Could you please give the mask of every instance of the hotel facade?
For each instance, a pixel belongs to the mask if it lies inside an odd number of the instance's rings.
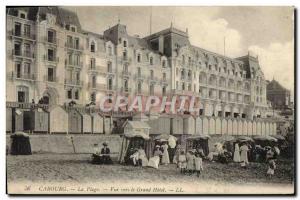
[[[119,23],[105,30],[103,34],[90,32],[82,29],[77,14],[59,7],[20,7],[16,8],[7,8],[6,39],[6,102],[41,103],[51,106],[68,104],[70,101],[83,106],[92,102],[96,102],[104,96],[122,94],[128,97],[138,95],[146,96],[155,95],[159,96],[170,95],[185,95],[199,97],[201,102],[199,114],[205,116],[240,118],[252,119],[265,118],[269,107],[266,97],[266,82],[257,57],[247,55],[237,58],[230,58],[192,45],[189,40],[188,31],[181,31],[172,26],[161,31],[142,38],[138,36],[132,36],[127,33],[126,26]]]

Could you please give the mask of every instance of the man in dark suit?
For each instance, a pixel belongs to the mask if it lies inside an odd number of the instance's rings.
[[[110,157],[110,149],[108,147],[108,143],[106,142],[103,143],[103,148],[101,150],[101,163],[104,164],[112,164],[112,161]]]

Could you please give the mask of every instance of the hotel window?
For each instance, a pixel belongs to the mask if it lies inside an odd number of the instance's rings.
[[[93,76],[92,77],[92,88],[96,88],[96,82],[97,80],[95,75]]]
[[[31,68],[30,63],[24,63],[24,75],[29,76],[31,73]]]
[[[154,95],[154,85],[152,83],[150,86],[150,95]]]
[[[112,78],[109,78],[108,81],[108,90],[112,90],[113,86],[113,82]]]
[[[126,47],[127,47],[127,41],[124,40],[123,42],[123,46]]]
[[[185,90],[185,83],[182,83],[182,90]]]
[[[92,52],[95,52],[95,44],[93,40],[91,43],[90,51]]]
[[[191,91],[192,89],[191,84],[188,84],[188,91]]]
[[[90,97],[90,101],[95,103],[96,99],[96,93],[94,92],[92,93],[91,93]]]
[[[128,80],[126,79],[124,79],[124,91],[127,92],[128,92]]]
[[[76,66],[80,66],[80,56],[78,55],[74,55],[75,57],[75,64]]]
[[[75,49],[79,49],[79,38],[75,38]]]
[[[185,64],[185,57],[186,56],[182,55],[182,63]]]
[[[96,63],[95,65],[96,61],[95,58],[91,58],[90,61],[90,67],[91,69],[95,69],[95,67]]]
[[[68,99],[72,99],[72,90],[71,89],[67,91],[67,97]]]
[[[163,96],[166,95],[166,87],[164,85],[162,89],[162,94]]]
[[[26,19],[26,14],[22,12],[20,14],[20,18],[25,19]]]
[[[153,57],[150,57],[150,65],[153,65]]]
[[[74,95],[76,100],[80,99],[79,98],[79,92],[80,91],[76,90]]]
[[[72,25],[71,30],[72,32],[76,32],[76,28],[73,26]]]
[[[26,25],[25,23],[24,28],[24,35],[28,37],[29,37],[31,32],[31,28],[30,25]]]
[[[142,90],[142,83],[140,82],[138,82],[138,93],[140,94]]]
[[[48,61],[54,61],[54,50],[52,49],[48,49]]]
[[[166,61],[164,59],[162,62],[162,67],[165,67],[166,65]]]
[[[55,32],[51,30],[48,30],[47,37],[47,41],[50,43],[55,43]]]
[[[17,62],[16,65],[16,76],[17,78],[21,78],[22,72],[22,70],[21,63]]]
[[[16,21],[14,28],[14,35],[19,36],[21,36],[21,23],[17,23]]]
[[[109,62],[107,64],[107,71],[111,73],[112,71],[112,64],[113,63]]]
[[[141,68],[140,67],[136,68],[138,69],[138,77],[141,77]]]
[[[150,78],[153,79],[154,77],[154,71],[152,70],[150,70]]]
[[[67,36],[67,46],[69,47],[73,47],[73,40],[72,36]]]
[[[163,80],[166,81],[166,73],[163,73]]]
[[[141,61],[141,55],[139,53],[137,56],[137,62],[140,63]]]
[[[123,59],[127,59],[127,51],[123,51]]]
[[[54,76],[55,78],[54,73],[54,68],[50,67],[48,67],[47,80],[48,81],[53,82],[54,80]]]

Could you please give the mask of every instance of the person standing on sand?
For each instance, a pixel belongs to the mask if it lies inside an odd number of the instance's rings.
[[[235,144],[235,149],[234,154],[233,161],[239,163],[241,161],[240,156],[240,149],[238,143]]]
[[[163,151],[161,163],[166,165],[170,164],[170,162],[168,150],[168,144],[166,143],[162,145]]]
[[[248,151],[249,151],[248,147],[246,143],[243,143],[240,149],[241,153],[240,160],[241,158],[240,162],[241,160],[241,165],[242,167],[246,167],[247,164],[249,164],[248,157]]]
[[[199,178],[202,170],[203,172],[203,164],[201,156],[199,153],[196,153],[195,156],[195,170],[197,174],[197,175]]]
[[[195,157],[194,152],[196,151],[192,150],[189,150],[187,154],[186,153],[187,165],[187,169],[188,175],[192,175],[193,171],[194,173],[195,167]]]

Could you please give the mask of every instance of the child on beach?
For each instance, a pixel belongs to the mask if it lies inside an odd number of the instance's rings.
[[[199,153],[196,153],[195,156],[195,170],[197,174],[197,175],[199,178],[202,170],[203,172],[203,164],[201,156]]]
[[[182,150],[180,153],[180,154],[178,158],[178,168],[180,168],[180,172],[183,174],[185,173],[186,165],[187,165],[186,160],[186,156],[184,151]]]
[[[271,178],[274,174],[276,168],[276,164],[274,160],[272,159],[273,160],[269,160],[268,165],[267,176],[269,176]]]

